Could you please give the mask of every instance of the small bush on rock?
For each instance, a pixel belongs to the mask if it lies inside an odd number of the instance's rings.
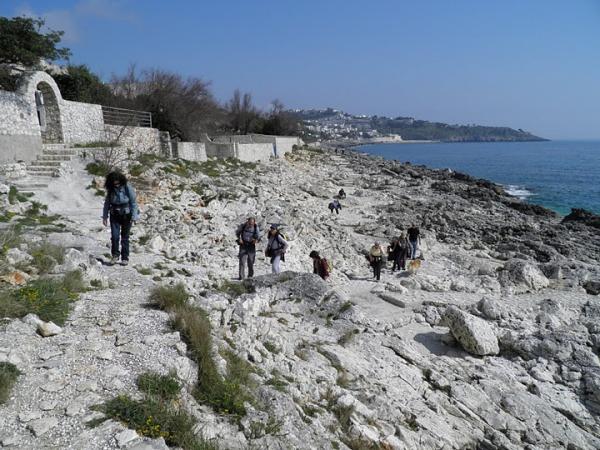
[[[18,377],[21,373],[13,364],[6,362],[0,362],[0,405],[5,403],[8,399],[13,386],[15,384]]]
[[[161,375],[154,373],[149,372],[141,374],[137,379],[137,387],[143,392],[149,395],[166,401],[175,399],[179,394],[181,390],[181,386],[177,380],[173,375]]]
[[[149,300],[151,304],[161,309],[169,311],[174,310],[185,306],[189,297],[184,285],[181,282],[173,286],[160,286],[156,287],[151,291]]]
[[[69,314],[72,303],[84,289],[81,271],[68,272],[63,278],[57,279],[41,278],[30,283],[26,286],[18,289],[0,291],[0,317],[9,317],[20,318],[30,313],[37,314],[43,321],[51,321],[59,325],[63,325]]]
[[[46,274],[52,271],[57,264],[64,264],[65,249],[64,247],[46,242],[44,242],[34,247],[30,253],[33,258],[32,265],[42,274]]]
[[[90,425],[97,425],[110,418],[119,420],[139,434],[151,438],[164,438],[166,443],[170,446],[180,447],[186,450],[218,450],[217,445],[196,436],[194,432],[195,422],[193,418],[185,412],[163,402],[148,398],[141,400],[134,400],[127,396],[119,396],[95,408],[104,413],[106,417]]]

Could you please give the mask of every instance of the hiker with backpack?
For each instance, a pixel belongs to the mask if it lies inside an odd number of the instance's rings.
[[[326,258],[320,256],[317,251],[314,250],[310,252],[309,256],[313,261],[313,273],[319,275],[324,281],[328,278],[330,274],[330,267],[329,263]]]
[[[332,214],[334,210],[335,210],[338,215],[339,213],[339,212],[342,208],[341,204],[340,204],[339,200],[335,199],[331,202],[330,202],[328,206]]]
[[[246,276],[246,265],[248,269],[248,277],[253,277],[254,273],[254,265],[256,253],[256,245],[260,240],[260,231],[254,217],[248,217],[245,223],[240,224],[236,231],[237,242],[239,246],[239,251],[238,255],[239,261],[239,280],[243,280]]]
[[[399,268],[397,257],[398,256],[399,248],[398,244],[399,240],[398,238],[393,238],[387,248],[388,261],[392,261],[392,267],[391,271],[394,272],[396,268],[400,269]]]
[[[406,270],[406,261],[409,255],[410,251],[410,244],[405,233],[403,231],[399,238],[397,243],[396,264],[399,270]]]
[[[375,242],[371,248],[369,252],[369,260],[370,264],[373,269],[374,278],[378,281],[380,280],[381,272],[381,268],[383,264],[383,260],[384,252],[379,242]]]
[[[414,260],[416,256],[421,241],[419,228],[414,224],[407,230],[408,239],[410,244],[410,258]]]
[[[132,186],[128,184],[126,176],[122,173],[118,171],[112,171],[106,176],[105,183],[106,196],[104,202],[102,219],[105,227],[110,223],[111,231],[111,264],[117,263],[121,258],[121,265],[126,266],[129,262],[129,237],[132,224],[139,220],[139,212],[135,192]]]
[[[270,262],[272,267],[272,273],[277,274],[281,272],[280,263],[281,261],[285,261],[285,253],[289,246],[287,242],[281,234],[277,225],[272,224],[268,233],[268,242],[265,251],[265,255],[270,258]]]
[[[343,188],[341,188],[338,193],[338,198],[340,199],[344,199],[346,198],[346,194]]]

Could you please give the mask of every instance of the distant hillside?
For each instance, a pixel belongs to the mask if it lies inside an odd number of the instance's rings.
[[[477,142],[490,141],[539,141],[546,140],[521,129],[516,130],[508,127],[495,127],[475,125],[453,125],[437,122],[432,122],[406,117],[398,117],[393,119],[384,117],[373,117],[371,121],[373,128],[382,133],[400,134],[404,140],[435,140],[453,142],[458,142],[473,141]]]
[[[483,142],[506,141],[540,141],[547,140],[520,129],[516,130],[508,127],[497,127],[474,125],[452,125],[444,123],[419,120],[409,117],[399,117],[393,118],[381,116],[351,115],[339,110],[329,108],[317,110],[297,110],[293,113],[306,124],[307,129],[324,139],[344,137],[350,138],[373,137],[390,134],[400,135],[404,140],[432,140],[448,142]]]

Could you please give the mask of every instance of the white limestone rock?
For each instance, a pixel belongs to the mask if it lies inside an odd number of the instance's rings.
[[[499,352],[498,340],[491,326],[484,320],[461,310],[454,306],[450,306],[446,310],[443,317],[443,321],[449,328],[452,334],[466,351],[473,354],[481,356],[488,355],[497,355]]]
[[[44,337],[49,337],[57,335],[62,333],[63,331],[61,327],[57,325],[52,322],[43,322],[38,324],[37,330],[40,335]]]

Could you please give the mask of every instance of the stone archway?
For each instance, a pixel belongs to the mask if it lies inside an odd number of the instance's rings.
[[[34,93],[38,119],[43,143],[63,143],[63,136],[60,113],[59,104],[53,88],[45,81],[40,81],[37,85]]]

